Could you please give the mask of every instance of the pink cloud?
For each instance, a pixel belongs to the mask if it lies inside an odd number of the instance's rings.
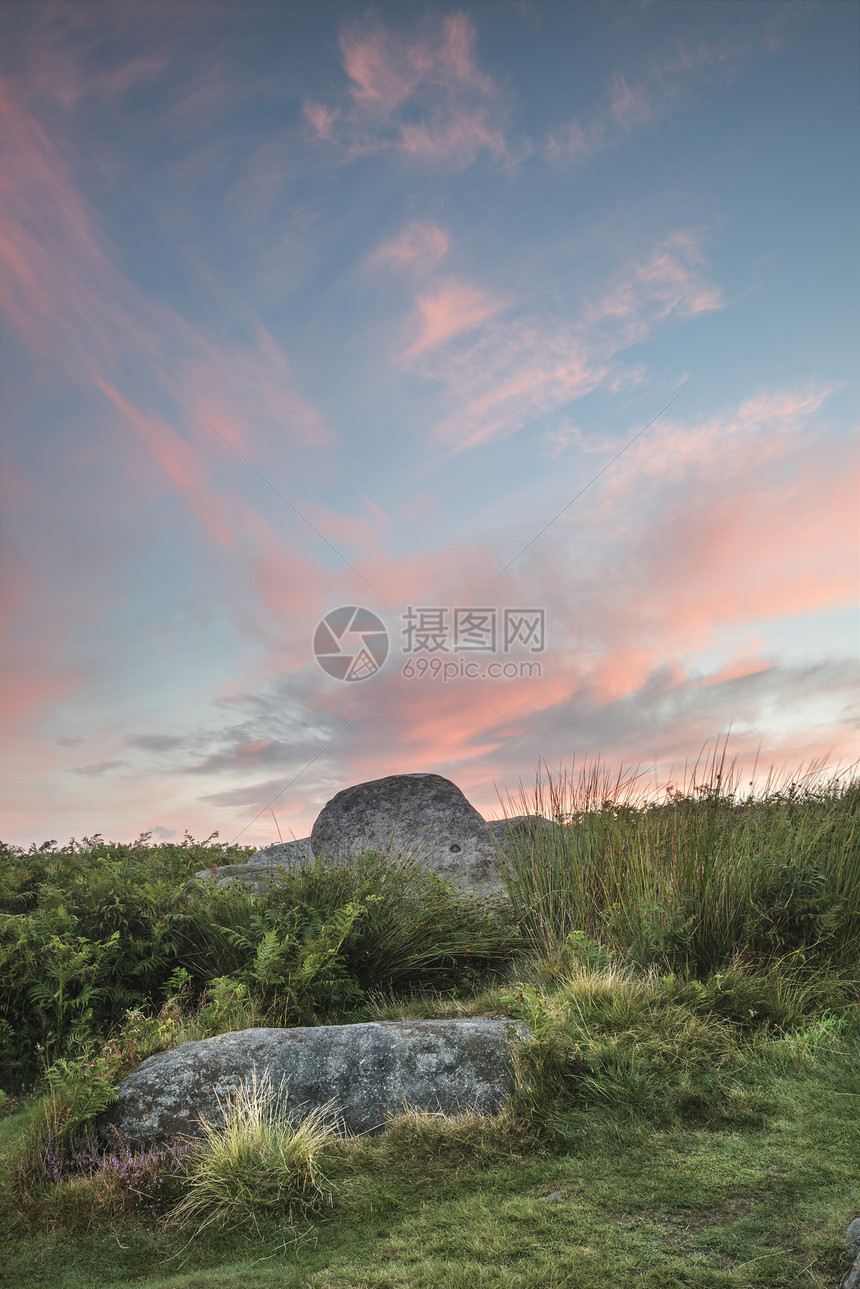
[[[35,579],[25,581],[22,571],[18,570],[6,594],[13,593],[17,602],[3,604],[4,667],[0,676],[0,709],[3,715],[4,737],[8,745],[15,741],[28,738],[34,720],[50,708],[84,689],[86,680],[86,668],[61,663],[59,641],[71,625],[71,612],[62,622],[58,613],[53,614],[55,636],[39,633],[33,634],[25,630],[22,611],[36,593]]]
[[[341,30],[340,43],[344,69],[351,82],[350,92],[359,106],[387,116],[408,99],[422,78],[422,73],[431,57],[421,43],[410,45],[382,26],[363,33],[354,28]]]
[[[624,465],[604,481],[602,491],[607,498],[629,497],[631,489],[640,489],[645,478],[652,488],[657,481],[668,483],[686,478],[692,473],[714,480],[734,481],[743,471],[772,469],[791,452],[801,449],[809,440],[809,420],[820,411],[835,387],[824,387],[759,394],[744,400],[731,413],[717,414],[691,426],[671,419],[662,419],[625,454]],[[604,444],[607,455],[612,455],[622,442]]]
[[[119,349],[137,347],[145,358],[153,357],[153,334],[162,317],[148,302],[138,301],[150,328],[142,327],[130,308],[132,292],[106,252],[92,216],[74,183],[67,155],[19,102],[0,89],[0,98],[4,119],[4,164],[0,184],[4,232],[3,239],[4,309],[28,346],[65,366],[69,375],[77,375],[81,367],[94,360],[113,368]]]
[[[338,514],[318,502],[305,507],[315,526],[332,540],[352,551],[359,550],[368,556],[376,553],[390,532],[390,524],[387,514],[377,505],[362,496],[363,513],[348,515]]]
[[[553,764],[571,748],[558,738],[565,722],[609,720],[598,714],[625,703],[681,702],[683,694],[715,692],[722,721],[762,712],[753,690],[741,711],[730,707],[729,684],[738,678],[770,675],[770,666],[759,657],[748,663],[741,653],[703,677],[695,655],[714,646],[716,633],[726,626],[771,620],[787,612],[812,613],[844,602],[856,580],[856,558],[843,554],[833,559],[854,487],[846,461],[813,448],[796,459],[797,444],[788,433],[782,439],[783,482],[763,499],[760,482],[771,477],[768,461],[754,456],[744,492],[737,489],[737,476],[710,481],[702,465],[712,447],[706,441],[700,460],[687,455],[684,470],[668,476],[652,505],[633,506],[626,492],[593,498],[577,519],[592,535],[589,561],[568,559],[563,532],[499,581],[498,602],[540,602],[546,607],[553,645],[543,658],[544,678],[492,684],[406,682],[394,668],[354,695],[335,692],[324,701],[342,724],[370,702],[358,725],[332,751],[341,769],[332,788],[404,770],[437,769],[479,794],[486,793],[486,762],[534,767],[540,755]],[[488,556],[478,548],[413,560],[396,560],[378,554],[362,564],[388,604],[459,604],[483,601],[481,587],[488,579]],[[655,750],[667,759],[714,735],[714,715],[676,715],[664,733],[655,734]],[[790,423],[799,400],[775,394],[772,403]],[[749,435],[765,434],[768,421],[759,419],[765,396],[756,398]],[[786,566],[784,550],[794,539],[808,568]],[[820,477],[804,479],[805,504],[796,505],[797,483],[817,461]],[[595,751],[622,753],[626,744],[609,733]],[[784,746],[788,762],[798,763],[798,744]],[[845,745],[845,732],[835,728],[837,750]],[[697,426],[689,427],[690,443],[697,439]]]
[[[186,338],[185,357],[177,381],[190,401],[235,446],[250,448],[270,442],[270,430],[294,445],[321,445],[331,440],[331,430],[319,409],[297,391],[289,360],[268,330],[250,311],[246,311],[252,342],[245,346],[229,346],[181,326]],[[243,310],[238,301],[231,313],[235,316]]]
[[[406,123],[402,126],[401,137],[403,151],[411,156],[446,164],[455,163],[462,168],[472,164],[483,149],[498,157],[503,157],[508,149],[504,131],[489,125],[487,112],[483,109],[463,109],[451,115],[441,123]]]
[[[412,221],[404,227],[398,237],[380,245],[369,258],[368,265],[373,269],[384,267],[397,269],[433,267],[447,255],[450,243],[448,233],[433,222]]]
[[[698,426],[689,426],[687,448],[669,471],[648,472],[642,453],[621,458],[612,477],[622,481],[579,503],[576,526],[585,525],[599,545],[603,533],[603,558],[618,574],[601,573],[598,585],[585,570],[577,577],[565,576],[570,608],[558,603],[553,610],[562,630],[576,640],[591,683],[601,701],[615,701],[642,685],[655,665],[668,656],[689,658],[713,645],[718,628],[758,624],[845,607],[855,601],[860,581],[860,555],[843,539],[856,506],[858,451],[834,442],[827,453],[809,442],[809,426],[799,442],[789,423],[780,439],[773,430],[751,430],[742,472],[736,459],[713,471],[709,462],[717,456],[717,441]],[[534,559],[550,562],[540,581],[549,596],[565,565],[554,542],[566,543],[562,532],[528,557],[521,575],[535,577]],[[659,461],[677,451],[678,434],[670,434],[667,444],[651,443],[647,458]],[[622,538],[613,536],[623,515]],[[758,437],[770,438],[759,451]]]
[[[690,230],[679,230],[672,233],[645,258],[634,261],[617,275],[606,291],[585,308],[584,321],[588,327],[610,326],[617,330],[626,345],[643,341],[656,323],[669,316],[690,317],[721,308],[723,303],[720,290],[706,281],[702,272],[703,257],[697,235]]]
[[[388,116],[411,98],[422,82],[459,90],[467,89],[485,96],[492,96],[497,92],[493,79],[480,70],[474,58],[475,26],[465,14],[451,13],[443,19],[440,28],[409,40],[380,23],[347,26],[342,30],[340,40],[344,69],[351,82],[350,92],[360,106]]]
[[[614,357],[629,346],[642,341],[661,323],[670,318],[695,316],[722,306],[721,292],[707,281],[697,235],[688,229],[671,233],[647,255],[634,259],[618,272],[601,293],[585,304],[578,318],[570,322],[550,324],[538,313],[504,320],[496,316],[510,303],[496,300],[480,288],[457,283],[418,300],[419,338],[405,351],[404,360],[419,363],[427,377],[441,382],[450,411],[436,426],[437,436],[452,454],[514,432],[535,418],[586,394],[603,384],[618,386],[619,375]],[[624,380],[641,380],[641,374],[625,373]]]
[[[86,665],[68,662],[70,639],[80,619],[98,621],[107,606],[104,590],[97,589],[95,576],[86,584],[54,579],[49,597],[44,595],[46,568],[39,560],[37,543],[20,542],[12,531],[4,531],[0,543],[0,633],[2,637],[3,666],[0,670],[0,708],[5,746],[15,749],[15,764],[8,767],[8,773],[21,771],[24,761],[30,767],[48,768],[57,758],[43,748],[34,732],[41,720],[64,701],[86,690],[88,678]],[[8,523],[15,509],[23,509],[37,520],[39,531],[50,538],[53,510],[41,486],[34,485],[8,458],[2,467],[3,511]]]
[[[593,499],[577,517],[593,536],[598,562],[573,562],[555,540],[506,575],[499,595],[543,603],[554,642],[545,658],[543,680],[492,685],[418,685],[410,691],[394,675],[375,681],[360,737],[344,746],[344,783],[405,769],[437,769],[468,785],[485,781],[486,771],[477,758],[515,752],[521,764],[535,765],[534,747],[548,760],[569,754],[559,742],[555,721],[567,710],[594,719],[602,708],[636,699],[652,701],[705,689],[720,692],[735,679],[770,674],[773,661],[741,655],[694,679],[696,654],[713,648],[717,632],[726,627],[777,620],[788,614],[812,614],[850,602],[857,591],[857,555],[846,548],[844,533],[852,518],[857,455],[800,448],[789,431],[781,439],[785,468],[778,484],[772,474],[773,446],[751,461],[741,490],[736,469],[711,481],[706,464],[713,446],[695,425],[689,428],[689,442],[704,441],[700,458],[686,455],[683,470],[673,472],[652,504],[637,508],[626,491]],[[444,558],[400,569],[401,591],[427,603],[466,603],[476,599],[486,557],[476,550],[462,555],[455,568]],[[697,739],[714,738],[713,716],[684,716],[681,710],[655,742],[666,757],[684,754]],[[752,690],[740,711],[725,693],[720,719],[767,716]],[[770,754],[794,768],[810,747],[771,740]],[[771,400],[791,426],[799,400],[776,394]],[[847,748],[845,729],[834,726],[828,745],[839,753]],[[398,578],[384,582],[387,595],[397,594]],[[758,734],[738,743],[754,750]],[[796,550],[797,560],[785,561],[785,549]],[[767,433],[761,420],[750,435]],[[637,468],[630,466],[630,484],[636,483]],[[611,733],[601,750],[613,747]]]
[[[609,105],[605,108],[596,107],[589,123],[584,126],[575,118],[566,125],[551,130],[543,147],[543,155],[554,165],[574,164],[584,162],[603,149],[619,145],[625,137],[636,131],[653,125],[670,111],[686,103],[701,86],[717,83],[728,84],[736,77],[750,45],[727,41],[709,44],[704,41],[690,49],[682,39],[674,42],[674,51],[653,61],[647,74],[636,79],[618,70],[610,78],[608,89]]]
[[[15,46],[14,75],[25,78],[34,99],[55,103],[68,112],[86,99],[115,109],[128,93],[159,78],[170,62],[164,39],[164,23],[143,5],[121,14],[117,7],[95,0],[88,0],[87,4],[44,5],[44,19],[27,27],[24,37],[19,36]],[[108,65],[98,55],[107,28],[115,35],[126,34],[134,27],[133,43],[140,52]],[[154,37],[159,48],[143,49]]]
[[[333,127],[340,114],[339,108],[328,107],[324,104],[307,100],[303,105],[303,115],[311,127],[314,134],[319,138],[327,140],[331,139]]]
[[[343,26],[340,36],[342,63],[349,82],[346,108],[307,100],[303,111],[315,137],[338,142],[354,157],[381,150],[392,150],[415,161],[463,169],[472,164],[482,152],[509,160],[505,124],[509,110],[495,81],[479,67],[475,54],[476,29],[468,15],[452,12],[444,17],[422,20],[410,34],[402,34],[374,18]]]
[[[406,357],[411,359],[436,348],[460,334],[473,329],[505,307],[503,302],[492,298],[483,290],[455,280],[451,280],[431,295],[418,296],[417,302],[420,331],[418,336],[406,352]]]
[[[584,128],[575,118],[566,126],[551,132],[547,140],[544,151],[546,157],[554,165],[583,162],[601,150],[606,134],[606,128],[603,122],[597,119]]]
[[[632,90],[624,76],[617,73],[611,80],[611,112],[616,121],[626,130],[649,123],[652,118],[653,110],[650,98],[642,86]]]
[[[394,670],[374,680],[374,690],[353,700],[357,711],[366,701],[370,704],[346,753],[351,783],[391,773],[430,769],[444,765],[458,782],[478,759],[492,755],[511,742],[521,741],[516,729],[564,700],[570,691],[566,677],[547,675],[541,680],[515,680],[495,685],[461,681],[408,680]],[[523,743],[529,763],[535,762],[534,752]]]
[[[654,62],[647,77],[632,86],[621,73],[615,74],[610,81],[611,115],[625,132],[650,124],[665,113],[673,101],[682,101],[689,95],[694,84],[704,78],[710,82],[713,78],[708,69],[721,69],[722,82],[729,83],[738,72],[741,62],[749,50],[749,45],[725,41],[713,45],[703,41],[690,50],[682,39],[675,43],[675,53]]]
[[[254,427],[274,423],[289,442],[319,445],[330,433],[320,412],[297,392],[288,359],[268,331],[240,301],[226,299],[233,317],[241,313],[253,339],[245,346],[227,345],[200,331],[168,308],[150,300],[124,277],[114,264],[109,247],[75,185],[68,159],[70,148],[60,148],[21,103],[5,99],[6,156],[0,187],[4,217],[0,255],[7,285],[3,303],[9,319],[33,355],[48,368],[58,368],[76,383],[110,390],[116,404],[133,419],[141,414],[121,391],[131,355],[135,366],[168,377],[237,449],[250,444]],[[210,273],[198,264],[207,286],[217,295],[226,293]],[[212,432],[198,423],[198,429],[212,440]]]
[[[173,429],[159,417],[150,412],[141,411],[93,372],[93,381],[149,446],[155,459],[168,479],[202,521],[217,544],[227,547],[233,546],[235,535],[223,520],[223,504],[207,486],[206,472],[199,458]]]
[[[449,13],[443,21],[443,42],[440,63],[450,77],[460,84],[489,97],[497,93],[497,86],[491,77],[480,70],[475,58],[474,49],[476,38],[476,28],[471,19],[464,13]]]
[[[497,804],[487,782],[487,758],[502,772],[505,764],[535,766],[539,756],[554,765],[582,743],[560,740],[559,731],[568,727],[575,741],[578,721],[602,722],[608,730],[591,750],[617,756],[630,748],[612,733],[610,709],[628,702],[690,702],[684,695],[713,690],[717,705],[685,716],[682,705],[664,730],[655,731],[654,751],[667,761],[714,737],[714,713],[719,712],[719,728],[737,717],[751,719],[751,733],[735,741],[742,751],[756,750],[756,718],[767,715],[754,690],[734,705],[726,686],[738,678],[770,675],[773,664],[760,658],[736,658],[693,680],[695,653],[713,645],[715,632],[724,625],[756,620],[756,601],[761,621],[790,609],[803,614],[839,603],[855,574],[849,558],[825,583],[818,577],[800,580],[799,595],[789,569],[771,598],[758,594],[773,582],[775,567],[768,553],[785,547],[787,512],[779,500],[764,509],[752,480],[742,508],[728,515],[722,491],[684,498],[697,469],[690,461],[687,479],[674,481],[671,493],[660,499],[659,514],[618,525],[630,503],[591,508],[584,521],[599,534],[622,534],[629,560],[613,578],[600,563],[580,572],[568,559],[553,560],[538,578],[534,562],[506,577],[505,594],[538,600],[546,606],[554,644],[543,660],[543,679],[499,684],[405,682],[395,673],[379,678],[360,695],[372,702],[354,733],[335,753],[342,767],[339,786],[388,773],[433,769],[451,776],[488,812]],[[830,477],[809,481],[809,504],[834,513],[833,527],[802,539],[814,562],[832,552],[834,535],[845,521],[841,463],[831,462]],[[459,603],[480,598],[473,557],[457,565],[456,585],[446,584],[445,561],[423,567],[427,603]],[[771,739],[768,757],[794,769],[817,739],[803,746]],[[739,549],[746,549],[747,578],[751,595],[736,590]],[[762,523],[769,535],[761,560],[747,538]],[[846,730],[835,725],[823,750],[846,750]],[[337,708],[344,717],[359,710],[357,695],[348,709]],[[646,730],[635,732],[640,750],[648,743]],[[685,552],[680,563],[666,557],[669,550]],[[567,621],[578,630],[567,635]]]

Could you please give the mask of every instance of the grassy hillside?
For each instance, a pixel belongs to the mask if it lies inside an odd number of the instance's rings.
[[[744,799],[716,766],[709,780],[650,803],[592,773],[576,782],[538,784],[534,798],[510,803],[510,814],[534,813],[559,823],[508,857],[505,899],[476,900],[448,886],[407,856],[368,854],[350,868],[312,867],[261,893],[191,879],[197,869],[241,860],[250,852],[186,838],[182,845],[114,844],[93,838],[23,850],[3,845],[0,884],[0,1079],[7,1098],[0,1119],[6,1273],[15,1285],[256,1286],[572,1286],[811,1286],[834,1289],[847,1262],[840,1235],[860,1209],[860,968],[860,780],[808,777]],[[525,1020],[533,1038],[517,1047],[515,1095],[502,1117],[404,1115],[379,1139],[344,1140],[322,1121],[299,1132],[266,1116],[250,1094],[237,1108],[231,1132],[147,1152],[97,1151],[86,1124],[111,1101],[117,1081],[147,1055],[177,1043],[247,1026],[339,1023],[408,1017],[505,1015]]]

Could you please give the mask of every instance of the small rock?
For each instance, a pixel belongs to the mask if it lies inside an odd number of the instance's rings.
[[[851,1222],[845,1234],[845,1239],[851,1252],[855,1259],[853,1267],[848,1271],[842,1281],[841,1289],[860,1289],[860,1216]]]
[[[244,861],[245,865],[273,865],[295,868],[300,868],[313,862],[314,856],[311,846],[311,839],[308,837],[303,839],[277,843],[259,850],[250,856]]]
[[[525,815],[489,821],[485,824],[495,844],[504,851],[513,848],[521,849],[539,841],[547,846],[562,845],[568,835],[563,827],[555,822],[536,815]]]
[[[213,878],[219,887],[235,881],[261,889],[267,885],[282,872],[289,873],[314,862],[309,837],[301,840],[275,844],[256,852],[240,863],[201,870],[193,875],[200,879]]]
[[[852,1252],[856,1256],[860,1256],[860,1217],[856,1217],[850,1224],[845,1234],[845,1238]]]

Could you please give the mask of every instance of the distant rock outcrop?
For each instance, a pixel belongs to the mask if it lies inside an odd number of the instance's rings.
[[[261,888],[273,880],[282,872],[288,873],[312,863],[314,858],[309,838],[300,840],[275,844],[254,853],[241,863],[216,867],[198,871],[194,877],[201,878],[212,877],[219,886],[235,881]]]
[[[435,774],[403,774],[366,782],[341,791],[325,805],[311,832],[313,855],[331,863],[368,850],[414,855],[442,877],[471,890],[488,892],[501,889],[497,851],[484,819],[452,781]]]
[[[346,788],[329,800],[314,824],[310,838],[271,845],[251,855],[244,863],[202,870],[194,876],[211,877],[220,885],[237,880],[259,890],[283,872],[292,872],[320,858],[327,864],[342,862],[364,851],[374,850],[390,856],[411,855],[444,878],[477,895],[504,894],[499,860],[537,845],[562,844],[566,834],[560,825],[533,814],[486,822],[453,782],[433,773],[395,775]]]
[[[286,1088],[288,1113],[294,1122],[331,1101],[346,1130],[357,1134],[382,1132],[389,1117],[408,1106],[449,1113],[470,1108],[489,1114],[498,1112],[512,1089],[512,1052],[517,1036],[527,1040],[532,1036],[522,1023],[493,1019],[380,1022],[292,1029],[248,1029],[182,1045],[150,1057],[118,1085],[119,1100],[99,1118],[100,1130],[107,1135],[112,1124],[131,1145],[144,1145],[179,1135],[199,1133],[199,1116],[217,1123],[233,1089],[267,1073],[274,1089]]]
[[[523,815],[485,822],[495,845],[503,851],[510,853],[512,849],[533,845],[538,841],[545,845],[563,845],[567,833],[561,825],[537,815]]]

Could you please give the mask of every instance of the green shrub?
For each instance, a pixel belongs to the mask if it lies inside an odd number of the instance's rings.
[[[370,990],[467,987],[510,956],[516,943],[515,930],[498,906],[458,892],[414,860],[371,855],[336,869],[319,864],[282,878],[261,892],[237,883],[225,886],[187,879],[211,860],[238,858],[187,840],[182,846],[149,847],[143,838],[132,846],[70,844],[65,850],[2,848],[9,862],[0,875],[0,1081],[12,1092],[32,1086],[47,1063],[85,1051],[119,1031],[129,1013],[154,1017],[164,998],[181,992],[186,1032],[174,1026],[173,1042],[254,1024],[310,1024],[358,1015]]]

